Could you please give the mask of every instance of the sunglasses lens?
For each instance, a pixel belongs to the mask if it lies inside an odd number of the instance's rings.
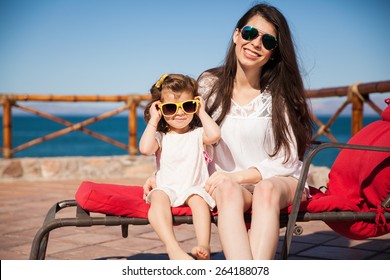
[[[193,101],[187,101],[182,104],[183,111],[184,110],[187,114],[191,114],[196,112],[197,108],[197,102]]]
[[[262,43],[265,48],[265,49],[270,50],[274,49],[276,47],[277,41],[275,37],[269,34],[263,34],[261,40],[262,38]]]
[[[257,29],[253,27],[249,26],[245,26],[241,31],[241,35],[243,39],[249,41],[255,39],[259,34]]]
[[[176,113],[177,105],[175,104],[170,103],[166,104],[163,104],[161,108],[162,109],[162,113],[167,116],[174,115]]]

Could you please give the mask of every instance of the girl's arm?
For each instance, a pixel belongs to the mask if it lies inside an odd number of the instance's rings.
[[[205,103],[202,97],[198,96],[194,98],[200,100],[200,105],[197,114],[199,117],[202,123],[203,129],[203,143],[207,145],[208,144],[213,144],[217,142],[220,138],[221,134],[220,128],[210,116],[206,113],[205,108]]]
[[[150,109],[150,113],[151,117],[144,131],[140,140],[139,146],[140,152],[144,155],[151,155],[155,153],[159,148],[159,145],[155,137],[156,135],[157,127],[159,122],[161,118],[161,113],[156,107],[156,105],[160,103],[160,101],[156,101],[151,105]]]

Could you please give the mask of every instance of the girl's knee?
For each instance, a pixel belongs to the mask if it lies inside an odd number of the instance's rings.
[[[186,200],[186,204],[192,208],[195,207],[208,207],[208,205],[204,199],[204,198],[199,195],[195,194],[193,194]]]
[[[151,193],[150,194],[150,204],[152,205],[156,205],[170,203],[170,201],[169,197],[164,191],[160,190],[155,190]]]
[[[196,194],[192,194],[191,196],[187,198],[187,204],[193,202],[199,203],[199,201],[204,201],[204,199],[200,196]]]

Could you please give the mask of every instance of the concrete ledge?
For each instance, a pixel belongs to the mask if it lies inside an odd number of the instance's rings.
[[[155,170],[155,159],[153,156],[149,157],[139,156],[127,156],[84,157],[56,157],[34,158],[24,158],[4,159],[0,160],[0,177],[2,181],[25,180],[47,180],[78,179],[132,178],[147,177]]]
[[[28,180],[26,181],[42,180],[97,179],[137,178],[146,178],[155,171],[155,160],[154,156],[131,156],[126,155],[122,156],[86,157],[55,157],[33,158],[0,159],[0,177],[1,181]],[[308,183],[312,186],[316,187],[325,186],[328,181],[329,168],[325,167],[318,167],[311,165],[308,177]]]

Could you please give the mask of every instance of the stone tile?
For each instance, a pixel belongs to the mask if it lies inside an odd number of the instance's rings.
[[[374,256],[369,259],[371,260],[390,260],[390,253],[379,253],[381,254],[374,255]]]
[[[78,244],[70,242],[66,242],[62,240],[57,239],[53,239],[48,242],[46,253],[47,256],[56,254],[60,252],[78,249],[79,248],[85,248],[85,244]]]
[[[380,236],[372,238],[369,238],[369,240],[383,240],[390,241],[390,233]]]
[[[24,238],[25,239],[20,238],[16,236],[4,235],[1,236],[0,250],[6,250],[15,247],[20,246],[26,244],[31,244],[31,241]]]
[[[34,181],[0,182],[0,238],[0,259],[28,259],[32,241],[36,233],[41,226],[49,208],[58,201],[72,199],[79,185],[85,179],[71,179],[52,181],[48,180]],[[150,225],[142,226],[135,226],[129,225],[129,238],[122,238],[120,226],[70,227],[59,228],[51,232],[48,246],[47,259],[150,259],[167,259],[164,246],[157,237]],[[350,240],[339,235],[333,231],[322,221],[312,221],[303,223],[297,223],[303,226],[304,231],[301,236],[294,236],[289,259],[299,260],[320,259],[369,259],[386,260],[390,259],[390,234],[361,241]],[[193,225],[181,225],[174,228],[180,243],[186,251],[190,251],[192,247],[196,245],[196,239]],[[217,227],[212,225],[211,246],[214,259],[224,259],[218,235]],[[128,184],[136,180],[126,178],[118,179],[107,179],[95,179],[96,182],[105,182],[121,184]],[[74,217],[75,209],[66,208],[59,212],[57,218]],[[281,243],[284,238],[285,229],[281,229],[278,250],[276,259],[280,258]],[[137,184],[141,184],[144,179],[137,178]]]
[[[138,253],[139,252],[129,250],[125,253],[123,250],[113,249],[109,251],[103,246],[97,245],[92,247],[81,247],[70,250],[64,251],[54,254],[48,255],[48,259],[67,260],[86,260],[106,258],[115,256],[126,257],[129,255]]]
[[[79,233],[79,232],[72,235],[63,236],[56,239],[60,241],[71,242],[76,244],[93,245],[94,245],[109,241],[115,240],[115,237],[111,235],[106,235],[91,233]]]
[[[293,236],[292,239],[292,243],[298,242],[303,243],[308,243],[317,245],[332,240],[337,237],[330,235],[321,233],[323,232],[319,232],[317,233],[313,233],[305,235],[297,236]]]
[[[292,242],[291,246],[290,247],[290,255],[293,255],[308,249],[314,247],[315,245],[311,243],[296,242]],[[283,240],[280,240],[278,243],[277,253],[281,254],[283,244]]]
[[[14,251],[4,250],[0,249],[0,260],[28,260],[28,255],[18,252]]]
[[[385,249],[390,248],[390,240],[373,239],[361,240],[351,240],[347,238],[343,237],[339,237],[337,238],[332,240],[328,242],[324,243],[324,245],[335,246],[347,246],[355,249],[359,249],[373,251],[384,251]]]
[[[109,242],[105,242],[100,244],[102,247],[106,247],[109,251],[111,248],[118,249],[129,249],[141,252],[146,251],[147,251],[163,246],[163,243],[159,240],[158,239],[154,240],[139,238],[129,238],[127,239],[122,239],[114,240]]]
[[[375,252],[350,248],[346,247],[326,246],[320,245],[322,246],[317,246],[296,254],[296,256],[303,257],[309,257],[315,259],[323,259],[344,260],[359,260],[368,259],[374,256]]]
[[[193,230],[193,225],[182,225],[178,226],[175,226],[174,230],[177,241],[181,242],[192,239],[196,238],[194,228]],[[142,238],[149,239],[158,240],[158,238],[157,234],[153,231],[151,232],[143,233],[142,236]]]

